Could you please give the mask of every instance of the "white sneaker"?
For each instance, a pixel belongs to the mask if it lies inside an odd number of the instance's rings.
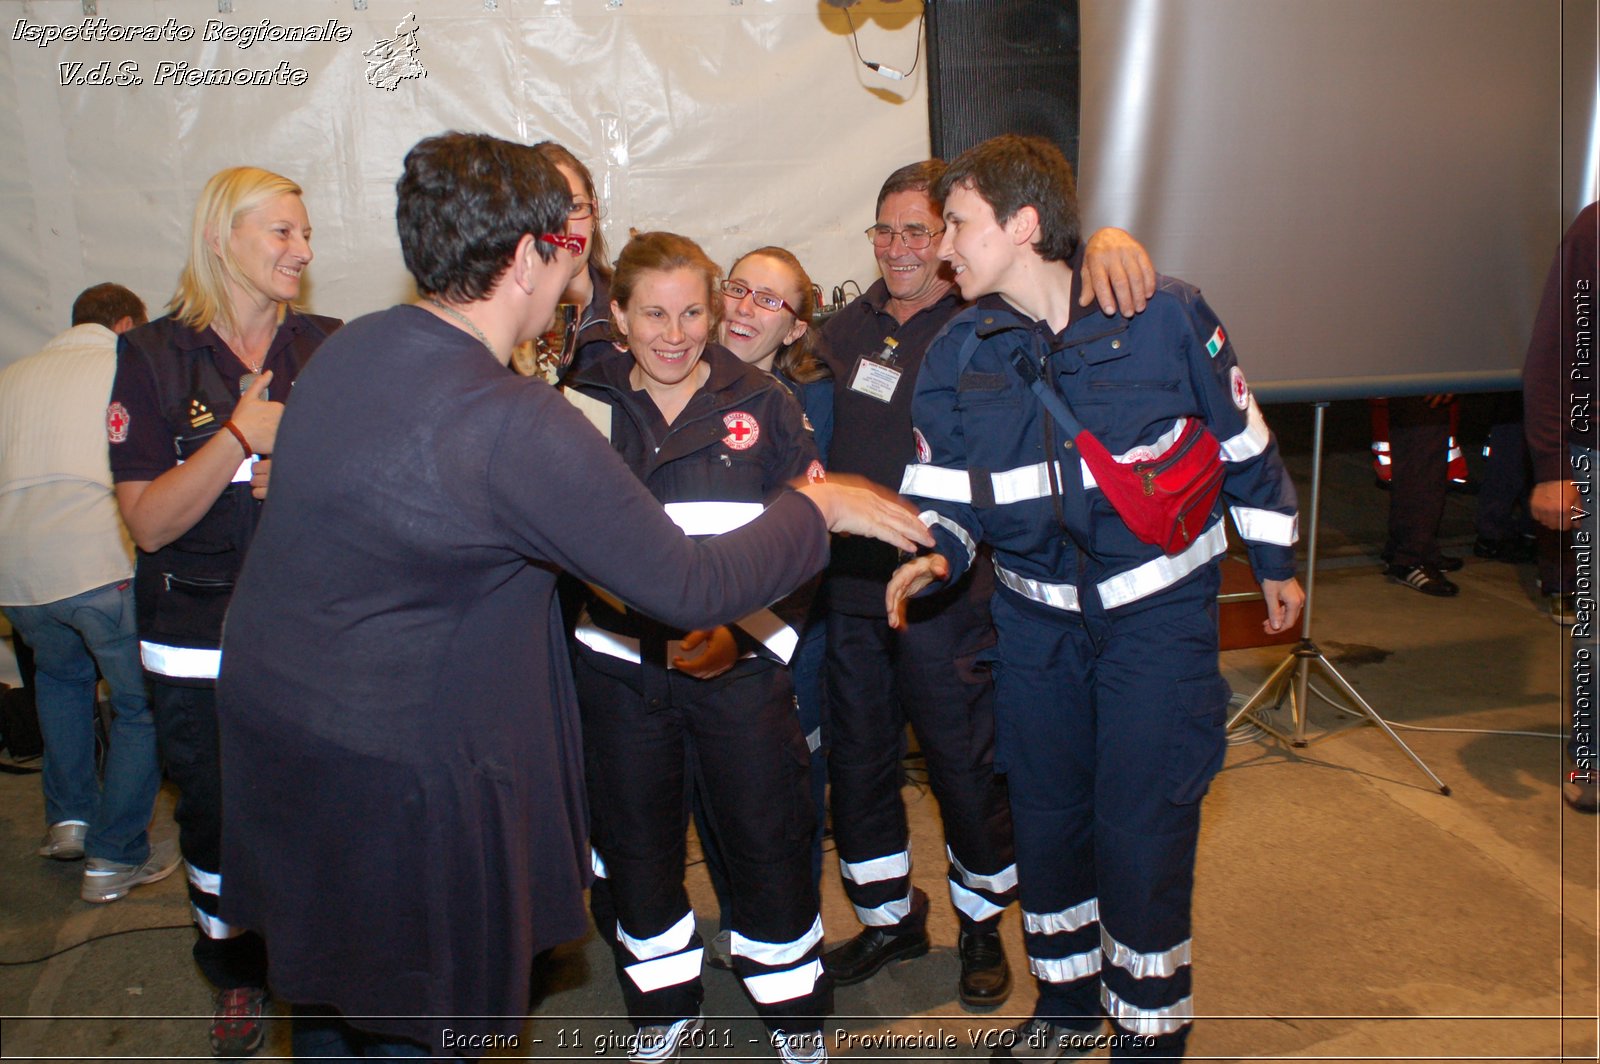
[[[638,1028],[633,1036],[629,1059],[634,1064],[657,1064],[680,1060],[682,1046],[699,1032],[703,1024],[703,1017],[696,1017],[680,1020],[670,1025],[654,1025]]]
[[[50,826],[37,852],[39,856],[65,861],[71,861],[83,858],[88,824],[82,821],[62,821]]]
[[[786,1064],[820,1064],[828,1060],[823,1034],[819,1032],[789,1034],[780,1031],[773,1034],[772,1039],[777,1050],[778,1059]]]
[[[99,858],[89,858],[83,874],[80,896],[85,902],[107,903],[116,901],[127,895],[134,887],[166,878],[177,867],[180,857],[176,840],[168,839],[152,844],[148,858],[140,865],[123,864]]]

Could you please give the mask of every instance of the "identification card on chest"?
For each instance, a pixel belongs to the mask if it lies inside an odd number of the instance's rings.
[[[897,340],[886,338],[882,349],[874,354],[862,356],[858,361],[849,385],[852,390],[868,396],[884,403],[891,402],[903,375],[903,369],[898,366]]]

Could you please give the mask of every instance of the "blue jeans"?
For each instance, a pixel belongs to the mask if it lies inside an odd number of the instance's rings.
[[[36,702],[43,741],[43,787],[48,824],[81,820],[89,825],[85,846],[87,856],[138,865],[149,857],[147,829],[159,783],[155,730],[141,670],[131,581],[123,581],[44,605],[3,607],[8,620],[34,650],[36,665]],[[102,787],[96,776],[94,724],[97,667],[110,688],[113,714]]]

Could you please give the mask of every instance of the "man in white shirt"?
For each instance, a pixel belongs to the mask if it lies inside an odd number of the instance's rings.
[[[111,482],[106,437],[118,431],[116,408],[106,409],[116,366],[117,336],[147,319],[140,297],[116,284],[100,284],[83,291],[72,306],[72,328],[54,338],[39,352],[0,370],[0,608],[36,658],[35,692],[43,744],[43,783],[48,829],[38,854],[65,861],[88,856],[80,894],[88,902],[115,902],[137,885],[163,878],[177,866],[177,851],[172,841],[152,848],[147,831],[159,778],[155,732],[140,665],[132,589],[132,549],[118,512]],[[96,776],[94,731],[97,670],[110,686],[112,717],[102,786]]]

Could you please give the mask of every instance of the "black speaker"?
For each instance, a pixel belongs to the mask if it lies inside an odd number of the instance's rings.
[[[933,154],[948,161],[973,144],[1001,133],[1040,135],[1055,141],[1076,169],[1079,137],[1080,63],[1079,0],[926,0],[926,33],[929,56],[930,134]]]

